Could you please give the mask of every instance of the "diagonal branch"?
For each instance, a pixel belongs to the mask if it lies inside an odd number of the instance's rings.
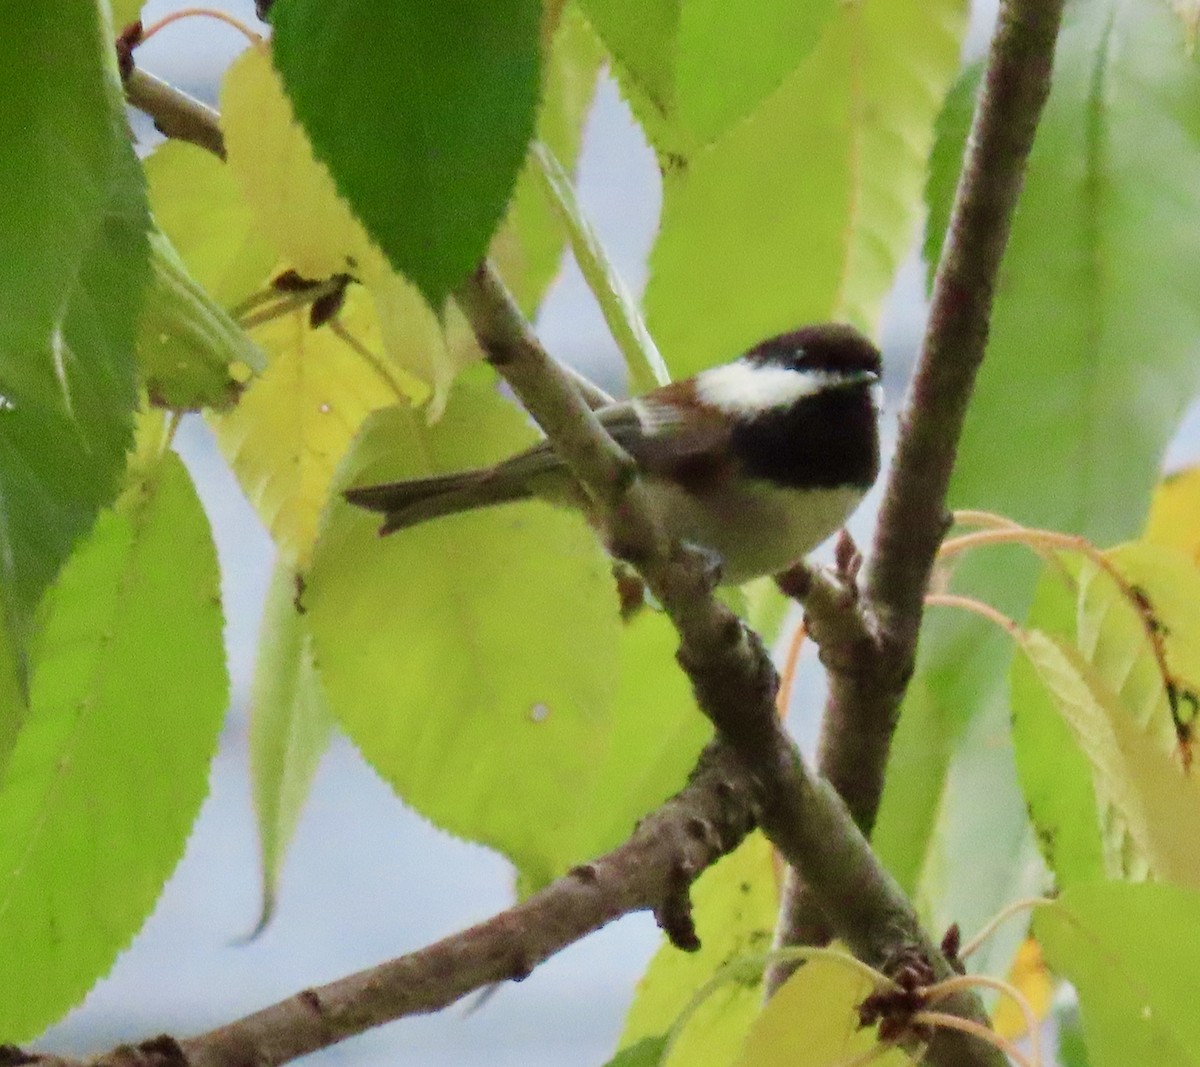
[[[455,295],[489,357],[594,499],[608,508],[608,530],[619,551],[634,564],[674,624],[682,641],[677,658],[691,679],[699,706],[716,726],[720,740],[740,758],[755,787],[760,825],[787,862],[802,872],[837,934],[861,960],[884,970],[907,950],[928,959],[939,980],[953,972],[921,926],[911,904],[878,861],[832,787],[808,771],[774,710],[778,677],[760,640],[712,596],[711,576],[695,554],[667,542],[650,517],[635,469],[583,404],[566,376],[544,350],[490,266],[484,264]],[[929,1064],[962,1066],[1003,1063],[999,1053],[944,1030],[934,1037],[927,1054]],[[976,998],[962,991],[952,1011],[987,1025]]]
[[[698,948],[688,902],[689,885],[703,870],[737,846],[755,824],[751,784],[734,754],[715,743],[704,752],[686,788],[641,821],[626,843],[591,863],[581,865],[537,894],[486,921],[412,953],[317,988],[306,989],[285,1000],[208,1033],[178,1042],[161,1037],[136,1047],[123,1047],[89,1062],[95,1067],[165,1067],[168,1060],[178,1067],[274,1067],[402,1017],[438,1011],[474,991],[498,982],[522,979],[547,958],[622,915],[652,909],[667,934],[682,949]],[[74,1061],[26,1054],[24,1061],[49,1067]]]
[[[156,127],[164,136],[194,144],[224,159],[225,155],[224,142],[216,111],[173,86],[142,70],[132,67],[124,80],[125,93],[129,103],[152,117]]]
[[[868,834],[875,822],[892,735],[907,682],[913,671],[924,596],[946,525],[946,497],[968,404],[984,354],[997,279],[1036,126],[1049,91],[1055,43],[1062,14],[1063,0],[1004,0],[1000,12],[932,294],[930,315],[921,353],[900,418],[901,430],[865,574],[863,607],[873,632],[872,646],[831,655],[828,661],[845,665],[830,671],[830,690],[819,746],[819,767],[845,801],[859,827]],[[790,877],[777,939],[785,945],[829,936],[797,878]]]

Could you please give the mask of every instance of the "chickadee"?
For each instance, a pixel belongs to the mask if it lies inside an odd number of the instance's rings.
[[[767,339],[732,362],[596,411],[599,421],[639,465],[649,486],[648,497],[667,536],[714,553],[720,558],[722,582],[733,584],[784,570],[841,527],[876,479],[879,469],[880,352],[869,340],[847,325],[821,323]],[[586,509],[585,497],[552,446],[544,442],[493,466],[459,473],[350,489],[345,495],[350,503],[385,514],[381,535],[444,515],[535,497]]]

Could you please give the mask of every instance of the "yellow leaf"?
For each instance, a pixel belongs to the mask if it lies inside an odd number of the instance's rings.
[[[873,1028],[859,1029],[857,1008],[873,990],[870,981],[848,967],[828,958],[816,958],[798,969],[770,1000],[753,1025],[736,1062],[737,1067],[837,1067],[875,1047],[878,1042]],[[910,1063],[910,1059],[901,1049],[891,1049],[870,1061],[879,1067],[901,1067]]]
[[[267,280],[280,255],[256,227],[255,214],[244,199],[229,167],[209,152],[185,141],[167,140],[143,160],[149,200],[154,216],[193,276],[226,311],[256,292]]]
[[[271,64],[269,44],[265,42],[247,49],[228,67],[220,91],[221,121],[229,167],[255,213],[259,228],[301,275],[315,279],[359,267],[372,248],[369,237],[339,194],[327,169],[315,159],[308,139],[294,118],[290,103]]]
[[[309,140],[297,122],[270,59],[269,45],[264,43],[248,48],[227,70],[221,89],[222,123],[229,165],[264,234],[278,249],[282,257],[303,277],[319,279],[348,272],[370,292],[381,330],[383,351],[388,361],[434,388],[433,418],[439,414],[456,370],[479,354],[474,345],[457,345],[450,355],[437,317],[410,283],[395,273],[337,190],[328,170],[315,159]]]
[[[1195,563],[1200,563],[1200,466],[1194,466],[1167,476],[1160,484],[1154,494],[1143,539],[1152,544],[1175,549],[1188,555]]]
[[[1046,967],[1040,946],[1036,940],[1030,937],[1023,942],[1009,971],[1008,980],[1025,998],[1039,1022],[1048,1016],[1054,991],[1054,983]],[[1027,1029],[1024,1015],[1009,997],[1000,997],[992,1014],[993,1027],[1000,1036],[1014,1039],[1024,1034]]]
[[[771,846],[759,832],[699,878],[692,892],[696,923],[703,947],[690,955],[664,943],[646,971],[630,1009],[621,1041],[623,1047],[667,1031],[698,989],[723,965],[740,957],[762,953],[770,947],[778,901]],[[762,1003],[761,974],[756,972],[742,980],[732,980],[714,992],[692,1018],[672,1046],[669,1064],[676,1067],[729,1067]]]
[[[364,358],[327,326],[313,330],[305,314],[294,313],[266,323],[255,331],[255,338],[269,354],[267,371],[252,383],[232,412],[210,418],[221,448],[284,557],[302,572],[307,566],[331,479],[363,420],[376,409],[420,398],[421,384],[381,361]],[[365,350],[378,349],[379,333],[365,293],[351,287],[339,319]]]

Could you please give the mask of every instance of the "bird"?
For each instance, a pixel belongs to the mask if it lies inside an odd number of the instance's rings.
[[[824,323],[804,326],[762,341],[734,360],[595,411],[600,423],[639,466],[651,510],[667,536],[698,549],[718,565],[720,583],[732,585],[785,570],[842,527],[879,475],[882,355],[870,340],[848,324]],[[384,515],[381,536],[447,515],[534,498],[579,508],[602,528],[585,495],[549,442],[544,441],[494,465],[465,471],[347,489],[343,495],[352,504]]]

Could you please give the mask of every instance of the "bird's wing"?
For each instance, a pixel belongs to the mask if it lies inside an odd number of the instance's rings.
[[[608,405],[596,412],[597,418],[614,439],[647,473],[673,478],[698,489],[731,473],[727,452],[729,430],[726,421],[718,416],[698,420],[693,416],[685,423],[671,393],[690,387],[691,382],[680,382],[647,396]],[[549,474],[565,474],[563,463],[549,443],[544,441],[501,463],[494,470],[494,477],[522,482]]]
[[[608,416],[600,418],[614,437],[647,472],[675,479],[698,489],[707,483],[722,479],[730,473],[728,450],[730,431],[727,421],[715,413],[706,417],[692,407],[685,419],[676,400],[690,401],[690,396],[671,396],[691,388],[691,381],[683,381],[627,403],[632,415],[622,412],[611,426]]]

